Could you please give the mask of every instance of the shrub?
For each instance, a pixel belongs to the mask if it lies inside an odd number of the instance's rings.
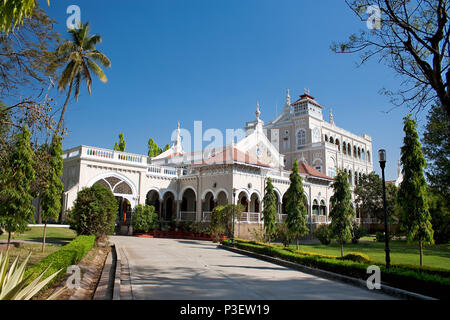
[[[277,237],[281,242],[284,246],[284,247],[288,247],[291,242],[292,242],[292,238],[293,238],[285,221],[282,223],[278,223],[277,226],[277,231],[276,235]]]
[[[63,269],[47,286],[57,280],[60,279],[66,275],[65,271],[68,267],[77,263],[91,250],[95,242],[95,235],[86,236],[80,235],[68,244],[63,247],[32,266],[25,272],[24,278],[30,276],[29,283],[40,275],[44,271],[48,268],[48,269],[44,276],[47,277],[62,269]]]
[[[366,234],[367,236],[367,230],[365,229],[361,226],[355,221],[352,224],[352,228],[351,232],[352,238],[352,243],[355,244],[359,243],[360,238],[365,236]]]
[[[356,262],[366,263],[370,263],[371,261],[370,257],[367,255],[359,253],[355,253],[351,252],[338,259],[344,260],[348,260]]]
[[[325,225],[320,225],[314,232],[315,237],[319,240],[322,244],[327,245],[331,243],[331,231],[329,227],[329,225],[327,225],[323,224]]]
[[[376,232],[376,241],[379,242],[385,242],[385,236],[384,232]],[[392,233],[389,233],[389,240],[392,240]]]
[[[118,203],[112,192],[104,186],[99,185],[95,185],[90,188],[84,188],[79,192],[70,218],[72,227],[76,230],[79,235],[94,235],[98,238],[114,233],[115,222],[117,218]]]
[[[156,214],[154,206],[144,205],[139,205],[135,207],[135,211],[132,217],[132,222],[133,230],[137,232],[147,232],[156,228],[157,227],[158,217],[157,212]]]

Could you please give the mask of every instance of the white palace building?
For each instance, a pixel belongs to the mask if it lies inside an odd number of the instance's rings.
[[[323,107],[307,92],[292,104],[288,90],[284,109],[274,120],[265,124],[260,118],[259,105],[256,112],[256,121],[246,123],[246,137],[240,141],[223,147],[194,153],[185,152],[182,147],[179,125],[176,139],[169,150],[154,158],[142,155],[121,152],[83,145],[63,152],[64,165],[63,178],[64,187],[63,212],[71,209],[79,191],[83,188],[97,184],[106,185],[120,201],[119,221],[122,226],[128,226],[133,208],[139,204],[150,204],[154,206],[162,222],[174,220],[208,222],[213,207],[232,203],[244,204],[245,212],[239,222],[242,237],[253,226],[261,224],[262,201],[267,178],[272,178],[277,197],[280,222],[284,216],[285,194],[289,186],[289,177],[294,159],[298,159],[308,206],[308,220],[311,226],[328,222],[329,203],[332,195],[331,185],[337,169],[343,169],[350,174],[350,183],[353,187],[361,175],[372,172],[372,138],[366,135],[357,135],[336,126],[331,111],[329,121],[324,121],[322,113]]]

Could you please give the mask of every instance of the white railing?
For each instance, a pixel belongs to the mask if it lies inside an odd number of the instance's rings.
[[[282,223],[283,222],[286,220],[287,216],[287,214],[279,214],[278,217],[278,222]]]
[[[196,221],[196,212],[190,211],[182,211],[180,212],[178,217],[180,221]]]
[[[177,169],[168,168],[152,165],[148,165],[147,172],[148,175],[152,175],[165,176],[177,177],[178,176],[177,172]]]
[[[202,212],[202,222],[210,222],[211,220],[211,213],[213,213],[209,211],[206,211]]]
[[[363,220],[362,218],[362,223],[365,224],[379,224],[382,222],[379,219],[375,218],[364,218]]]
[[[312,220],[313,224],[324,224],[328,223],[328,217],[323,215],[312,215]]]
[[[83,157],[89,159],[99,159],[116,162],[123,163],[123,162],[131,164],[147,165],[147,156],[117,151],[94,147],[84,146],[79,147],[64,151],[62,158],[65,160],[71,159],[77,157]]]
[[[245,212],[243,212],[240,218],[241,223],[242,222],[253,223],[259,223],[260,225],[262,218],[261,213]]]

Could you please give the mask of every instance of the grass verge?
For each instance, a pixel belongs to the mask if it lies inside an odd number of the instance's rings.
[[[381,278],[382,282],[390,286],[433,297],[441,299],[449,299],[450,287],[450,271],[436,268],[422,268],[414,266],[400,265],[394,265],[388,270],[383,264],[379,264],[369,260],[365,261],[368,256],[362,256],[356,253],[341,259],[334,257],[290,249],[282,248],[272,245],[237,239],[235,239],[234,247],[253,252],[278,258],[310,267],[324,270],[364,280],[368,279],[367,268],[371,265],[379,265],[381,272]],[[221,242],[224,245],[231,246],[231,240]]]

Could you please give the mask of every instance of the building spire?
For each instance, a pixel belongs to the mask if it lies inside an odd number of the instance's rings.
[[[329,118],[329,122],[332,124],[334,124],[334,119],[332,109],[330,109]]]
[[[291,100],[290,91],[291,90],[287,89],[286,100],[286,105],[289,106],[291,105]]]
[[[257,100],[257,105],[255,115],[256,113],[256,117],[259,122],[260,119],[260,115],[261,115],[259,103]]]

